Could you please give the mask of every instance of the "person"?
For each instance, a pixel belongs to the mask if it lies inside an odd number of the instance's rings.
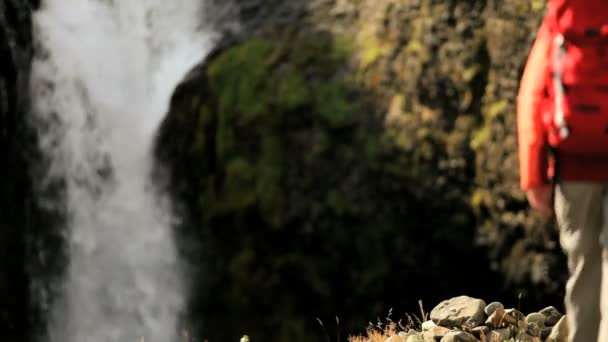
[[[537,32],[536,39],[529,53],[521,81],[517,102],[517,122],[521,187],[526,193],[529,204],[542,216],[549,217],[554,215],[559,228],[560,244],[567,257],[569,276],[566,286],[565,302],[570,342],[608,342],[608,0],[548,0],[546,16]]]

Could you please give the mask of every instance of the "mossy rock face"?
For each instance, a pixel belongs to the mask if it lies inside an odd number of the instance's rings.
[[[551,229],[533,217],[518,186],[514,104],[519,77],[544,8],[538,1],[518,0],[469,1],[319,0],[299,2],[297,8],[261,0],[256,13],[275,13],[255,30],[239,37],[238,43],[217,51],[178,87],[160,135],[157,154],[171,172],[170,188],[182,204],[185,220],[181,227],[183,253],[191,262],[196,291],[189,314],[203,324],[200,336],[221,340],[237,339],[238,332],[203,327],[226,327],[226,321],[257,339],[275,341],[320,339],[325,335],[310,317],[319,317],[326,323],[338,315],[343,331],[353,332],[392,307],[415,311],[418,299],[434,302],[463,293],[481,298],[498,297],[513,306],[518,304],[513,293],[524,293],[523,305],[539,306],[559,301],[563,280],[552,273],[565,269]],[[503,276],[498,283],[488,265]],[[190,248],[189,242],[201,243],[201,248]]]
[[[216,52],[178,87],[160,134],[157,155],[169,166],[171,173],[170,187],[178,196],[187,216],[181,232],[187,241],[200,241],[200,249],[183,249],[198,277],[190,314],[202,323],[202,336],[218,340],[235,339],[239,332],[205,327],[223,327],[230,323],[256,339],[274,341],[300,341],[323,338],[323,332],[313,317],[333,322],[338,315],[343,331],[354,332],[364,328],[370,316],[384,315],[394,304],[415,308],[419,298],[450,295],[459,289],[479,293],[483,286],[469,287],[468,274],[481,266],[476,250],[469,243],[473,238],[472,212],[468,209],[466,197],[437,202],[445,193],[421,176],[422,170],[432,170],[432,165],[413,168],[414,158],[394,158],[401,151],[386,134],[385,118],[375,105],[375,94],[359,84],[351,62],[354,45],[348,36],[338,36],[320,31],[255,36]],[[441,261],[446,254],[478,265],[460,271]],[[416,298],[394,296],[404,285],[416,293]]]
[[[228,48],[198,71],[206,84],[200,93],[187,100],[189,109],[198,111],[189,154],[193,157],[213,158],[213,162],[206,164],[201,176],[211,177],[201,182],[201,191],[197,201],[208,217],[222,216],[227,213],[252,209],[259,211],[260,218],[273,227],[279,227],[285,218],[284,200],[285,164],[293,148],[310,147],[308,154],[301,156],[303,160],[315,160],[317,155],[331,154],[328,136],[335,134],[348,138],[343,143],[358,139],[368,139],[364,134],[344,136],[344,131],[363,124],[364,97],[357,93],[343,77],[336,77],[345,53],[333,44],[331,37],[321,34],[310,37],[293,37],[296,41],[291,43],[287,37],[279,43],[259,38]],[[318,136],[304,136],[308,130],[317,128]],[[179,90],[172,108],[184,105],[178,102]],[[191,87],[186,83],[182,88]]]
[[[507,286],[524,295],[524,301],[533,302],[537,298],[550,298],[560,302],[567,273],[564,258],[558,243],[557,230],[551,225],[542,222],[529,208],[523,193],[519,189],[519,182],[515,104],[521,73],[544,11],[543,4],[538,1],[518,0],[495,0],[488,2],[485,16],[488,51],[491,63],[482,106],[483,120],[478,131],[475,148],[476,158],[476,175],[472,200],[472,204],[480,219],[478,233],[479,241],[489,248],[496,268],[504,274]],[[542,307],[542,302],[533,304]]]
[[[194,263],[202,262],[209,268],[196,287],[211,291],[199,294],[192,310],[205,312],[203,319],[214,326],[224,326],[230,321],[253,337],[295,341],[318,332],[301,311],[311,303],[319,301],[331,294],[330,268],[323,266],[319,258],[339,258],[328,250],[331,243],[319,243],[315,231],[331,229],[330,221],[340,222],[354,216],[364,202],[351,199],[343,191],[344,184],[366,172],[379,153],[374,147],[380,129],[371,122],[365,96],[351,86],[343,75],[345,52],[328,34],[319,33],[303,36],[295,34],[276,39],[254,38],[222,50],[193,72],[190,79],[178,88],[172,102],[171,111],[161,131],[159,155],[173,166],[173,183],[194,217],[186,234],[201,242],[202,260],[196,260],[195,253],[188,255]],[[237,337],[238,332],[206,329],[204,334],[223,340]],[[219,316],[207,312],[214,306],[221,306]]]
[[[539,23],[544,13],[544,2],[523,0],[463,1],[405,1],[378,0],[361,2],[357,7],[358,14],[355,58],[359,61],[359,79],[365,87],[374,93],[377,106],[386,110],[387,133],[395,145],[394,160],[403,160],[401,172],[409,172],[419,182],[446,194],[445,200],[468,198],[478,222],[476,242],[488,248],[488,260],[504,277],[506,286],[510,291],[523,293],[529,306],[542,305],[545,300],[559,301],[564,285],[565,266],[554,227],[541,222],[529,209],[523,194],[518,187],[518,172],[515,103],[521,73]]]

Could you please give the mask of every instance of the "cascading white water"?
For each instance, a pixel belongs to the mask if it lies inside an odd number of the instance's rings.
[[[171,92],[189,69],[209,52],[213,37],[201,24],[203,0],[45,0],[34,17],[37,52],[32,71],[32,93],[42,149],[51,161],[46,181],[61,179],[65,181],[68,220],[69,262],[59,298],[51,311],[49,334],[52,342],[167,342],[177,340],[177,318],[184,303],[184,285],[170,228],[172,217],[169,206],[165,204],[149,178],[153,165],[151,150],[156,130],[166,111]]]

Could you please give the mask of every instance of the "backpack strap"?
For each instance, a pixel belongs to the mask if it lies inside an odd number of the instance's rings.
[[[563,104],[564,99],[565,89],[562,79],[563,74],[562,61],[566,51],[566,44],[564,36],[560,32],[555,32],[555,37],[553,41],[553,63],[554,69],[552,75],[552,80],[554,95],[554,122],[558,130],[558,134],[562,140],[568,137],[570,133],[568,126],[565,120],[564,103]]]

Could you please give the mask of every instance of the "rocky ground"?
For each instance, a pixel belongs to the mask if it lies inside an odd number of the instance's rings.
[[[367,337],[354,337],[349,340],[353,342],[451,342],[566,342],[568,333],[567,315],[562,315],[553,305],[536,312],[525,314],[514,308],[506,309],[501,302],[493,302],[487,305],[483,300],[465,296],[460,296],[441,302],[430,312],[429,319],[421,323],[420,329],[408,329],[400,325],[393,324],[379,335],[373,330],[369,331]]]

